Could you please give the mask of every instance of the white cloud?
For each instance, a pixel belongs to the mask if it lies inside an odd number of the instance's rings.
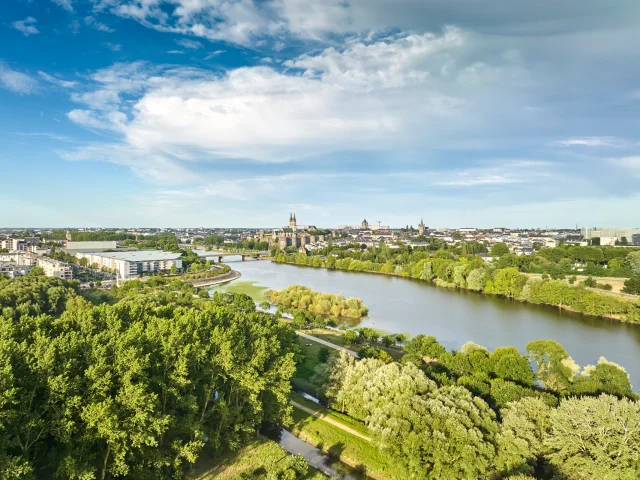
[[[7,65],[0,60],[0,86],[20,94],[29,94],[34,92],[37,87],[37,81],[24,73],[13,70]]]
[[[77,84],[77,82],[73,81],[64,80],[57,77],[58,76],[53,76],[42,71],[38,71],[38,75],[42,78],[48,82],[61,87],[68,88],[74,88]]]
[[[209,60],[226,52],[225,50],[217,50],[212,52],[205,57],[205,60]]]
[[[626,156],[628,157],[610,158],[609,162],[617,166],[627,169],[632,174],[636,176],[640,176],[640,156]]]
[[[184,51],[178,50],[170,50],[166,52],[169,54],[184,54]]]
[[[72,12],[73,11],[72,0],[52,0],[53,3],[70,12]]]
[[[175,43],[185,48],[195,50],[202,48],[204,46],[200,42],[188,39],[176,39]]]
[[[111,50],[115,52],[117,52],[121,50],[122,46],[119,44],[112,43],[110,42],[106,42],[104,45]]]
[[[97,30],[108,33],[112,33],[116,30],[99,21],[94,17],[92,16],[86,16],[84,19],[85,24],[94,28]]]
[[[21,32],[26,36],[34,35],[39,33],[39,30],[35,27],[36,19],[30,16],[25,19],[19,21],[15,21],[11,24],[13,28]]]
[[[463,74],[468,65],[458,57],[472,41],[467,32],[451,27],[441,34],[399,35],[370,42],[352,42],[343,50],[329,48],[314,55],[303,55],[287,62],[285,72],[268,66],[243,67],[220,74],[184,67],[151,67],[144,63],[118,64],[93,74],[94,90],[72,94],[72,99],[90,108],[71,111],[69,118],[79,124],[119,132],[125,145],[167,158],[175,158],[177,151],[184,155],[175,163],[224,159],[250,159],[265,162],[284,162],[344,150],[392,150],[397,147],[438,146],[453,144],[458,149],[470,136],[460,139],[457,128],[480,131],[492,124],[485,119],[496,110],[496,102],[491,100],[486,105],[476,100]],[[495,88],[507,103],[512,77],[508,62],[485,70],[490,78],[481,88]],[[502,71],[505,78],[496,77],[496,70]]]
[[[580,146],[591,147],[608,147],[619,146],[622,142],[616,138],[610,137],[604,137],[592,136],[590,137],[576,137],[554,142],[554,145],[564,147]]]

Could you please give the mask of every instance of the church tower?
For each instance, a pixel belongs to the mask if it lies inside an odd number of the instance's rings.
[[[420,235],[423,235],[425,231],[425,227],[423,219],[421,219],[421,221],[418,227],[418,231]]]
[[[293,214],[290,214],[289,225],[290,228],[294,230],[296,230],[296,220],[295,213],[291,213]]]

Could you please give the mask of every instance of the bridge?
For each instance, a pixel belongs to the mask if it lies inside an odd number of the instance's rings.
[[[269,252],[265,251],[259,251],[255,252],[249,251],[245,251],[243,252],[239,251],[237,252],[206,252],[202,256],[205,258],[217,258],[218,263],[222,263],[225,257],[233,257],[240,256],[243,262],[248,258],[252,258],[257,260],[263,258],[269,258]],[[193,249],[194,246],[189,244],[180,244],[179,247],[185,249]]]
[[[240,256],[243,262],[248,258],[252,258],[258,260],[262,258],[265,258],[269,256],[269,252],[255,252],[247,253],[235,252],[237,253],[231,252],[227,252],[223,253],[213,253],[210,255],[206,255],[205,258],[211,257],[215,258],[217,257],[219,263],[222,263],[225,257],[235,257]]]

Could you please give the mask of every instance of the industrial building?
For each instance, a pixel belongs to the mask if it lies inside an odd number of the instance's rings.
[[[89,265],[97,265],[98,269],[105,267],[117,273],[118,278],[123,279],[129,279],[138,277],[143,274],[170,270],[174,265],[178,270],[182,270],[182,262],[180,258],[181,254],[154,250],[147,251],[111,252],[75,252],[75,256],[79,259],[86,258]]]

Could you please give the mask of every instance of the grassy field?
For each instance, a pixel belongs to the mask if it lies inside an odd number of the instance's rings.
[[[95,305],[99,305],[105,303],[112,304],[117,302],[113,295],[109,289],[101,288],[94,288],[92,289],[80,289],[80,295]]]
[[[371,434],[366,426],[361,422],[347,415],[315,403],[306,399],[300,395],[292,392],[291,399],[332,419],[337,421],[346,426],[366,436],[371,436]]]
[[[271,466],[290,454],[273,441],[265,439],[260,439],[248,445],[238,452],[227,455],[215,462],[209,458],[200,458],[195,466],[194,472],[187,477],[192,480],[237,480],[242,473],[254,473],[256,478],[265,478],[265,474]],[[309,472],[304,480],[324,480],[330,478],[309,466]]]
[[[312,395],[316,395],[315,389],[310,381],[315,372],[315,368],[320,364],[319,355],[319,351],[323,348],[328,348],[316,342],[299,337],[298,341],[303,350],[304,356],[304,360],[298,364],[293,380],[294,389],[306,392]],[[334,350],[328,349],[332,352]]]
[[[268,288],[260,285],[259,285],[254,281],[236,281],[220,285],[213,288],[213,291],[216,291],[224,293],[240,293],[249,295],[257,304],[266,300],[263,294]]]
[[[336,459],[353,467],[370,477],[377,479],[399,480],[406,478],[394,464],[392,460],[374,444],[348,433],[329,423],[295,407],[293,413],[294,424],[289,428],[291,432],[300,438],[332,456]]]

